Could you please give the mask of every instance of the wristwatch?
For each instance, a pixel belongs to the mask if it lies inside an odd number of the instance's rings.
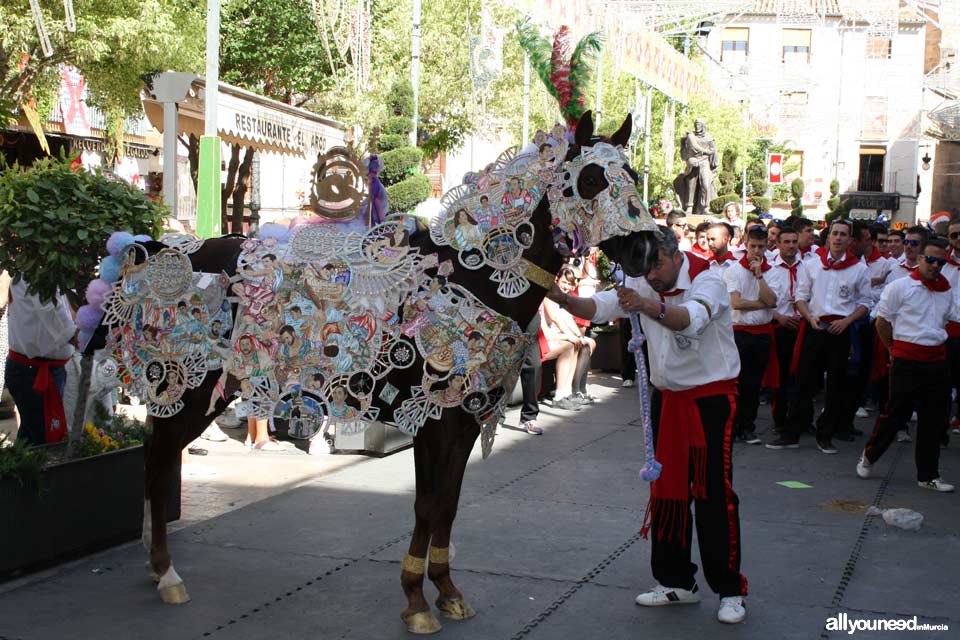
[[[667,308],[664,302],[660,301],[660,308],[659,313],[656,318],[658,321],[662,321],[665,317]]]

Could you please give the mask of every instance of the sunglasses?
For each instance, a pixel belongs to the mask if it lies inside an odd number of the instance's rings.
[[[927,264],[936,264],[941,267],[945,265],[947,261],[945,258],[941,258],[937,257],[924,255],[923,258]]]
[[[960,238],[960,232],[952,232],[949,234],[949,238],[954,240],[958,238]]]
[[[903,243],[905,246],[918,247],[920,246],[921,242],[920,240],[904,240]]]

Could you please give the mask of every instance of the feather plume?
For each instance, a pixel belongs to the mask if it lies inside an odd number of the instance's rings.
[[[578,119],[585,112],[585,92],[589,87],[597,59],[602,48],[602,38],[599,33],[591,33],[580,40],[573,52],[570,63],[570,75],[571,99],[567,106],[567,110],[574,119]]]
[[[555,35],[552,50],[550,79],[559,97],[561,110],[565,111],[571,98],[570,71],[570,53],[571,49],[570,40],[570,32],[567,26],[561,26]]]
[[[518,38],[521,46],[528,56],[531,65],[546,87],[548,91],[554,98],[559,100],[560,96],[551,80],[551,59],[553,51],[549,42],[539,34],[539,29],[528,20],[517,23]]]

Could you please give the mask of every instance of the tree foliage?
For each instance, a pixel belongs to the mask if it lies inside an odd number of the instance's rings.
[[[221,19],[221,79],[225,82],[246,88],[276,100],[300,106],[323,91],[332,88],[331,68],[314,20],[310,3],[297,0],[233,0],[224,6]]]
[[[28,169],[0,166],[0,269],[6,269],[14,277],[26,276],[30,291],[38,293],[42,300],[53,300],[57,291],[80,290],[92,279],[110,233],[120,230],[157,237],[166,208],[146,197],[143,192],[121,181],[110,179],[103,174],[73,169],[68,159],[45,158],[36,162]]]
[[[141,74],[173,69],[183,71],[198,71],[202,68],[204,45],[204,17],[200,3],[195,0],[74,0],[77,32],[66,31],[62,2],[42,2],[43,13],[54,51],[52,57],[44,58],[28,2],[19,0],[0,0],[0,103],[19,105],[29,97],[35,98],[41,115],[45,115],[53,103],[58,85],[59,66],[64,63],[77,67],[87,80],[89,102],[117,115],[130,116],[141,113],[139,94],[143,85]]]

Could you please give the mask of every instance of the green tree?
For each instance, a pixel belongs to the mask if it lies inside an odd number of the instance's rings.
[[[383,165],[381,180],[386,187],[391,212],[409,212],[431,195],[432,187],[429,179],[420,173],[419,169],[425,153],[418,147],[405,145],[396,147],[381,154]],[[413,126],[412,117],[413,102],[411,84],[406,80],[397,80],[387,98],[387,108],[389,115],[384,129],[391,132],[387,135],[397,136],[407,142]]]
[[[323,91],[333,87],[331,68],[309,3],[298,0],[233,0],[224,6],[221,19],[221,79],[225,82],[255,91],[267,97],[300,107]]]
[[[44,57],[28,4],[20,0],[0,0],[0,23],[4,26],[0,39],[0,104],[19,106],[30,98],[36,99],[39,112],[44,117],[55,100],[60,65],[65,63],[77,67],[87,80],[90,103],[102,107],[116,119],[141,113],[140,98],[143,74],[170,69],[198,72],[202,67],[204,40],[204,17],[200,3],[195,0],[75,0],[76,32],[66,30],[62,3],[44,1],[42,11],[53,49],[52,57]]]
[[[790,186],[792,199],[791,200],[792,216],[801,217],[804,215],[804,206],[802,200],[805,187],[803,180],[799,178],[797,178],[792,181]]]

